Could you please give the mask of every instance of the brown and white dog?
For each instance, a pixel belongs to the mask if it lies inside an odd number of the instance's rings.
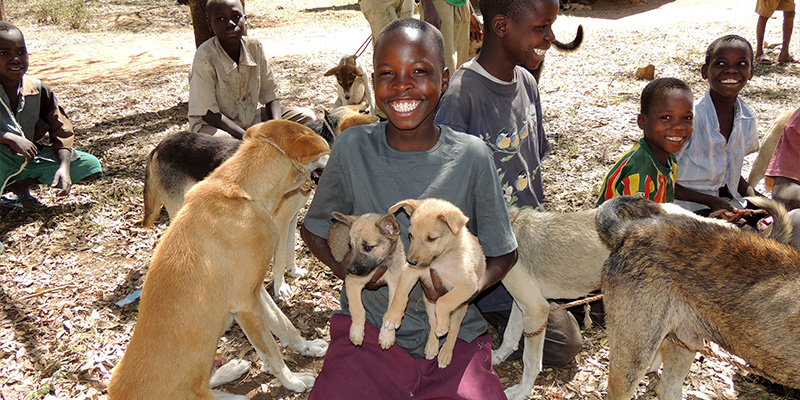
[[[334,103],[335,106],[352,105],[359,105],[361,111],[368,111],[370,115],[375,115],[375,107],[372,88],[369,79],[369,75],[362,62],[354,55],[344,54],[337,65],[326,72],[323,76],[335,76],[337,83],[337,97]]]
[[[406,264],[394,295],[384,316],[379,339],[383,348],[389,348],[394,342],[394,331],[399,327],[407,305],[409,292],[418,281],[430,288],[434,287],[432,275],[437,275],[448,292],[433,302],[426,298],[425,305],[431,329],[425,350],[426,359],[432,359],[438,355],[438,364],[441,369],[450,364],[461,323],[467,311],[466,301],[477,292],[479,279],[484,273],[486,266],[484,254],[478,240],[466,227],[468,219],[459,208],[444,199],[409,200],[399,202],[391,207],[388,213],[393,214],[402,208],[410,217],[409,235],[410,241]],[[440,351],[438,337],[449,335]]]
[[[242,142],[236,139],[216,137],[192,132],[178,132],[164,138],[149,155],[145,169],[144,196],[144,209],[141,224],[145,227],[153,226],[160,214],[162,206],[166,207],[169,217],[174,218],[183,204],[185,195],[190,188],[207,176],[234,153]],[[279,234],[273,264],[275,295],[285,300],[291,296],[292,290],[285,280],[284,275],[287,271],[294,276],[304,275],[307,271],[296,266],[294,248],[297,221],[296,214],[305,205],[310,194],[310,189],[301,188],[285,197],[282,207],[295,216],[284,226],[279,226]],[[376,117],[361,114],[352,107],[343,106],[325,112],[323,117],[311,122],[310,127],[330,145],[342,131],[352,126],[376,122]]]
[[[134,399],[218,399],[209,388],[210,373],[219,339],[233,319],[237,321],[269,371],[289,390],[303,391],[314,385],[314,376],[310,373],[292,373],[285,364],[280,349],[273,336],[273,331],[285,346],[291,346],[303,354],[320,357],[326,353],[327,343],[323,340],[305,341],[267,293],[263,284],[278,238],[279,227],[288,225],[294,211],[286,212],[284,203],[287,196],[311,186],[313,174],[325,165],[330,151],[325,141],[306,127],[290,121],[275,120],[249,128],[241,145],[233,155],[187,193],[185,202],[155,249],[142,292],[137,323],[125,354],[114,369],[108,391],[110,400]]]
[[[345,287],[351,317],[350,340],[354,345],[359,346],[363,343],[366,319],[366,313],[361,300],[361,293],[366,284],[376,276],[376,283],[387,283],[390,300],[394,294],[406,261],[403,243],[399,238],[400,228],[393,214],[382,215],[371,213],[358,216],[351,216],[333,212],[334,223],[329,230],[328,242],[335,259],[341,263],[348,251],[352,252],[348,263]]]
[[[790,246],[780,243],[791,235],[791,226],[785,223],[785,211],[779,203],[765,198],[748,198],[750,202],[770,211],[776,221],[772,231],[776,240],[683,215],[665,214],[651,202],[633,197],[622,197],[605,202],[597,211],[597,229],[601,239],[612,250],[603,270],[602,284],[610,350],[608,400],[629,400],[650,365],[656,369],[663,360],[661,379],[655,389],[661,400],[680,400],[682,384],[698,351],[703,348],[704,340],[713,341],[726,350],[744,359],[756,373],[783,384],[800,390],[800,253]]]

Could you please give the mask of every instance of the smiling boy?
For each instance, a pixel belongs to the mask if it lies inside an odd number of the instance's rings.
[[[752,47],[747,40],[737,35],[727,35],[713,41],[708,47],[704,64],[701,69],[702,77],[708,81],[709,91],[694,105],[694,126],[692,136],[677,156],[678,168],[675,193],[676,203],[689,210],[705,215],[718,210],[726,210],[731,213],[722,216],[730,220],[738,220],[745,205],[743,197],[756,192],[741,175],[744,157],[759,150],[756,114],[742,99],[738,96],[754,73]]]
[[[336,263],[327,245],[327,235],[333,211],[354,215],[385,212],[398,201],[406,199],[442,198],[458,206],[469,219],[467,228],[478,237],[486,257],[487,271],[478,282],[480,291],[499,281],[516,261],[516,246],[491,155],[480,140],[447,127],[434,125],[434,115],[441,95],[447,88],[449,75],[445,68],[442,34],[430,24],[408,17],[390,23],[376,39],[373,61],[376,105],[387,115],[388,121],[348,129],[338,137],[305,219],[301,234],[312,253],[342,279],[346,277],[346,261]],[[424,359],[424,350],[430,329],[421,285],[412,290],[402,323],[396,332],[396,345],[384,351],[378,344],[378,331],[389,302],[387,286],[371,287],[361,293],[367,319],[363,344],[356,348],[349,340],[350,320],[346,295],[341,296],[342,311],[334,313],[330,321],[331,343],[309,399],[391,399],[404,398],[505,399],[501,384],[491,365],[491,337],[486,332],[486,323],[474,306],[470,306],[461,326],[450,366],[440,368],[437,361]],[[404,245],[408,248],[408,215],[400,211],[397,216]]]
[[[678,152],[691,136],[693,127],[693,101],[691,89],[685,82],[674,78],[659,78],[649,83],[642,91],[640,113],[637,118],[638,125],[644,136],[615,163],[604,180],[597,206],[614,197],[629,195],[643,197],[658,203],[673,202],[677,164],[674,154]]]

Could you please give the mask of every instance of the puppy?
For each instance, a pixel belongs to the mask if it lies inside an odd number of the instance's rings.
[[[563,298],[580,298],[600,288],[601,271],[610,251],[600,239],[595,226],[596,208],[572,213],[540,212],[529,208],[520,210],[513,208],[508,211],[513,220],[512,226],[518,245],[518,261],[502,281],[514,300],[514,304],[501,346],[493,352],[493,364],[498,365],[517,349],[521,336],[525,331],[525,343],[523,351],[523,372],[520,383],[506,389],[506,396],[512,400],[527,398],[542,367],[544,332],[550,309],[546,299]],[[678,214],[695,219],[702,218],[674,204],[668,203],[655,206],[664,213]],[[703,219],[732,230],[735,226],[720,220]]]
[[[682,399],[681,386],[697,351],[703,348],[703,339],[710,340],[747,361],[760,375],[793,388],[800,388],[800,330],[796,329],[800,322],[800,254],[792,247],[764,237],[681,215],[664,214],[648,200],[624,196],[605,203],[597,210],[597,233],[612,251],[603,270],[602,280],[610,354],[608,400],[628,400],[660,350],[663,358],[663,372],[655,391],[662,400]],[[747,199],[774,214],[778,239],[791,234],[791,226],[784,223],[785,211],[780,204],[769,199]]]
[[[366,72],[363,62],[354,55],[349,55],[345,54],[341,58],[338,65],[327,71],[323,76],[335,76],[337,81],[337,98],[334,103],[336,106],[351,105],[360,105],[362,110],[368,111],[371,115],[375,115],[375,107],[372,89],[369,80],[369,76]]]
[[[166,207],[169,217],[174,218],[184,202],[184,196],[191,187],[207,176],[237,150],[242,141],[231,138],[223,138],[189,132],[178,132],[164,138],[149,155],[145,169],[144,196],[144,208],[141,226],[152,227],[160,214],[162,206]],[[283,211],[295,217],[284,226],[279,226],[280,232],[273,263],[274,277],[274,294],[285,300],[291,296],[292,290],[285,280],[284,275],[286,271],[295,276],[303,276],[307,271],[296,266],[294,248],[296,229],[296,214],[305,205],[310,194],[310,189],[302,188],[287,195],[282,206]],[[329,146],[343,130],[353,126],[375,122],[376,118],[360,114],[351,107],[345,106],[326,111],[323,118],[311,122],[310,128],[327,141]],[[315,181],[319,178],[318,174],[313,177]]]
[[[795,110],[787,110],[779,115],[773,122],[765,136],[756,159],[753,164],[748,180],[749,184],[754,187],[762,180],[771,160],[773,154],[779,141],[783,134],[785,126],[794,111]],[[772,193],[773,179],[768,177],[765,182],[766,193]]]
[[[315,378],[309,373],[292,373],[286,366],[272,332],[288,345],[307,355],[324,356],[328,344],[320,339],[309,341],[302,338],[264,289],[263,282],[278,239],[279,227],[288,224],[293,215],[280,211],[286,196],[312,184],[312,175],[327,162],[329,148],[323,139],[306,127],[290,121],[276,120],[250,127],[235,154],[187,193],[186,201],[155,249],[141,296],[138,320],[126,352],[113,371],[109,391],[109,399],[217,399],[209,388],[210,372],[218,342],[232,318],[238,322],[264,363],[287,389],[300,392],[312,386]]]
[[[393,296],[405,263],[405,255],[403,243],[399,240],[400,228],[393,214],[380,215],[371,213],[358,216],[351,216],[333,212],[334,223],[329,230],[328,242],[335,259],[341,262],[349,249],[351,257],[347,266],[347,275],[345,281],[345,287],[352,322],[350,330],[350,341],[358,347],[363,343],[366,314],[361,299],[361,293],[365,285],[377,275],[377,283],[386,283],[389,291],[389,299]]]
[[[467,307],[465,303],[478,289],[478,281],[486,269],[485,257],[478,240],[466,227],[468,219],[459,208],[447,201],[439,199],[414,200],[408,199],[397,203],[388,210],[391,215],[402,208],[410,216],[408,262],[403,271],[398,285],[387,311],[384,315],[380,336],[392,340],[380,344],[386,349],[394,343],[393,331],[399,326],[408,302],[409,293],[417,281],[430,288],[434,288],[433,275],[437,275],[448,292],[434,302],[426,299],[425,303],[431,329],[425,350],[426,359],[432,359],[438,355],[439,368],[447,367],[452,360],[452,353]],[[438,337],[449,335],[440,351]]]

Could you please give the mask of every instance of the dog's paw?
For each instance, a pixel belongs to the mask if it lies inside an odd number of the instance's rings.
[[[436,336],[439,337],[445,336],[448,333],[449,329],[449,317],[446,321],[442,322],[437,322],[437,326],[435,332]]]
[[[321,339],[310,340],[305,340],[301,348],[297,349],[302,355],[314,357],[323,357],[326,353],[328,348],[328,344],[325,340]]]
[[[307,275],[308,271],[308,269],[299,267],[297,266],[293,266],[289,268],[289,273],[294,277],[299,277]]]
[[[314,374],[306,372],[296,372],[291,375],[289,382],[284,383],[284,387],[290,390],[297,392],[303,392],[313,387],[315,380]]]
[[[452,349],[449,350],[444,348],[439,352],[438,357],[438,364],[440,368],[445,368],[451,363],[453,355]]]
[[[527,399],[530,392],[532,388],[523,388],[520,384],[507,388],[505,391],[506,397],[510,400],[523,400]]]
[[[395,330],[399,327],[403,316],[402,314],[394,313],[388,310],[383,317],[383,327],[388,329]]]
[[[363,342],[364,337],[365,333],[364,326],[359,324],[352,324],[350,328],[349,338],[352,343],[356,346],[360,346]]]
[[[219,367],[213,372],[208,386],[212,388],[233,381],[249,371],[251,363],[247,361],[238,359],[234,359]]]
[[[395,344],[395,330],[386,328],[387,327],[382,327],[379,333],[379,343],[382,349],[387,350]]]
[[[287,283],[283,282],[279,287],[275,288],[275,292],[280,299],[284,301],[288,301],[288,300],[291,296],[293,294],[293,290],[291,286]]]
[[[429,360],[433,359],[438,355],[439,351],[439,341],[435,338],[430,337],[426,344],[425,351],[425,358]]]

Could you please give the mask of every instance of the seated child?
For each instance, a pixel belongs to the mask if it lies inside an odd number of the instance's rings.
[[[282,107],[277,95],[277,86],[263,47],[259,39],[246,37],[246,17],[241,0],[208,0],[207,12],[214,36],[199,46],[189,72],[190,93],[188,106],[189,130],[220,136],[229,136],[241,139],[247,128],[258,123],[277,118],[287,119],[304,124],[317,118],[311,110],[291,107]],[[259,109],[259,103],[265,105]]]
[[[1,206],[26,210],[40,208],[44,205],[30,195],[30,187],[41,183],[55,187],[61,185],[60,196],[68,194],[73,182],[88,182],[103,173],[99,160],[90,154],[73,149],[74,131],[71,123],[62,109],[58,104],[50,87],[38,80],[25,75],[28,67],[28,53],[22,32],[16,26],[0,20],[0,79],[3,89],[0,93],[0,159],[0,192],[8,189],[13,195],[6,194],[0,202]],[[45,146],[37,143],[47,135],[51,145]]]
[[[752,47],[747,40],[737,35],[727,35],[713,41],[708,47],[701,74],[709,82],[709,91],[694,105],[694,127],[692,136],[677,155],[678,169],[675,192],[675,202],[688,210],[704,215],[719,210],[730,211],[722,216],[729,221],[739,220],[745,204],[742,197],[756,192],[741,175],[745,155],[758,151],[759,147],[756,114],[738,95],[754,73]]]
[[[638,126],[643,132],[643,136],[636,145],[623,154],[611,169],[604,180],[597,206],[614,197],[630,195],[646,198],[658,203],[673,202],[677,169],[675,155],[691,137],[693,128],[693,101],[691,88],[684,82],[674,78],[660,78],[651,82],[642,90],[640,112],[637,118]]]
[[[480,139],[433,123],[440,95],[446,90],[449,77],[445,65],[441,33],[430,24],[412,17],[391,22],[376,39],[373,75],[376,103],[388,117],[388,121],[348,129],[338,137],[301,229],[302,236],[314,255],[343,280],[346,275],[346,263],[335,262],[326,241],[332,210],[347,214],[384,213],[398,201],[409,198],[443,198],[457,205],[469,217],[468,227],[479,239],[487,260],[487,268],[479,283],[480,291],[497,283],[516,261],[516,246],[491,154]],[[396,345],[385,351],[378,345],[378,331],[389,302],[387,287],[362,291],[362,301],[367,314],[366,334],[362,346],[356,347],[349,342],[350,321],[346,295],[342,294],[342,311],[334,313],[330,321],[331,343],[309,399],[368,399],[416,398],[505,399],[502,385],[491,364],[491,336],[486,333],[486,322],[472,304],[459,331],[452,364],[440,369],[437,361],[424,359],[424,349],[430,328],[424,306],[423,289],[417,284],[412,291],[402,324],[396,332]],[[397,216],[402,232],[400,236],[408,249],[408,215],[400,211]]]
[[[794,227],[791,244],[796,248],[800,249],[800,161],[800,115],[800,107],[791,116],[784,128],[784,132],[776,147],[765,175],[773,179],[772,198],[781,201],[790,210],[789,215],[793,222]]]

